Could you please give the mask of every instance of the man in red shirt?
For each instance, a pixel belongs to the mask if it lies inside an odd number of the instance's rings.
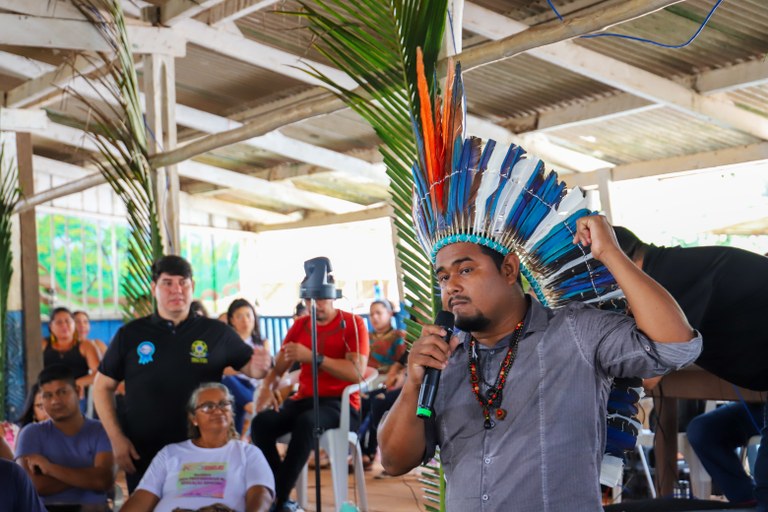
[[[251,434],[254,444],[261,449],[274,473],[276,493],[274,510],[292,512],[298,509],[297,503],[287,499],[313,447],[313,433],[314,425],[312,376],[311,325],[310,315],[296,319],[286,336],[273,368],[268,374],[260,387],[256,405],[258,413],[253,421]],[[335,309],[331,299],[316,300],[318,385],[320,401],[320,429],[336,428],[339,424],[341,407],[348,406],[359,411],[361,397],[356,393],[350,396],[350,404],[340,404],[340,398],[345,387],[351,383],[361,381],[369,353],[368,333],[363,319],[348,312]],[[273,392],[286,371],[297,361],[301,366],[298,392],[279,406]],[[276,439],[287,433],[292,433],[285,459],[281,462],[276,448]]]

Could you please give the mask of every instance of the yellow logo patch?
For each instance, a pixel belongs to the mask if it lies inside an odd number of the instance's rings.
[[[197,340],[192,343],[190,355],[191,355],[191,362],[203,364],[208,362],[207,355],[208,357],[208,348],[206,343],[202,340]]]

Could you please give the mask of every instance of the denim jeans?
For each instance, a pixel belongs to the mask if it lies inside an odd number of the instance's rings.
[[[765,404],[753,404],[731,403],[694,418],[688,426],[687,433],[689,442],[714,482],[719,486],[730,502],[737,503],[750,502],[761,496],[764,501],[768,496],[768,448],[762,442],[755,466],[755,481],[746,473],[736,452],[737,448],[746,446],[750,438],[761,433],[764,440],[766,435],[765,422]]]

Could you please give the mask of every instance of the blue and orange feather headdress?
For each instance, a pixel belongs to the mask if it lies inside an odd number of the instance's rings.
[[[613,277],[603,264],[593,258],[588,248],[573,243],[576,219],[593,213],[588,209],[585,194],[578,188],[568,191],[553,170],[546,174],[544,163],[518,146],[500,147],[492,140],[486,141],[465,135],[465,101],[460,65],[450,66],[444,98],[429,92],[419,51],[417,64],[419,112],[413,123],[419,155],[412,169],[414,178],[413,217],[419,242],[433,263],[439,250],[452,243],[466,242],[484,245],[505,255],[514,251],[521,260],[521,270],[540,301],[550,307],[557,307],[574,300],[591,303],[603,303],[623,295]]]

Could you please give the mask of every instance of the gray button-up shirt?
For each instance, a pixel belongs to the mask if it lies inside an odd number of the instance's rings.
[[[481,407],[471,390],[468,366],[469,334],[460,333],[460,343],[442,374],[436,401],[433,438],[439,446],[447,483],[447,509],[451,511],[526,512],[602,512],[599,475],[606,434],[606,405],[612,377],[650,377],[664,374],[692,363],[701,351],[701,336],[686,343],[654,343],[640,332],[631,318],[575,303],[554,312],[531,300],[517,354],[502,394],[502,406],[508,413],[504,420],[495,419],[495,428],[486,431]],[[492,349],[476,344],[480,359],[480,371],[487,383],[494,384],[509,344],[507,337]]]

